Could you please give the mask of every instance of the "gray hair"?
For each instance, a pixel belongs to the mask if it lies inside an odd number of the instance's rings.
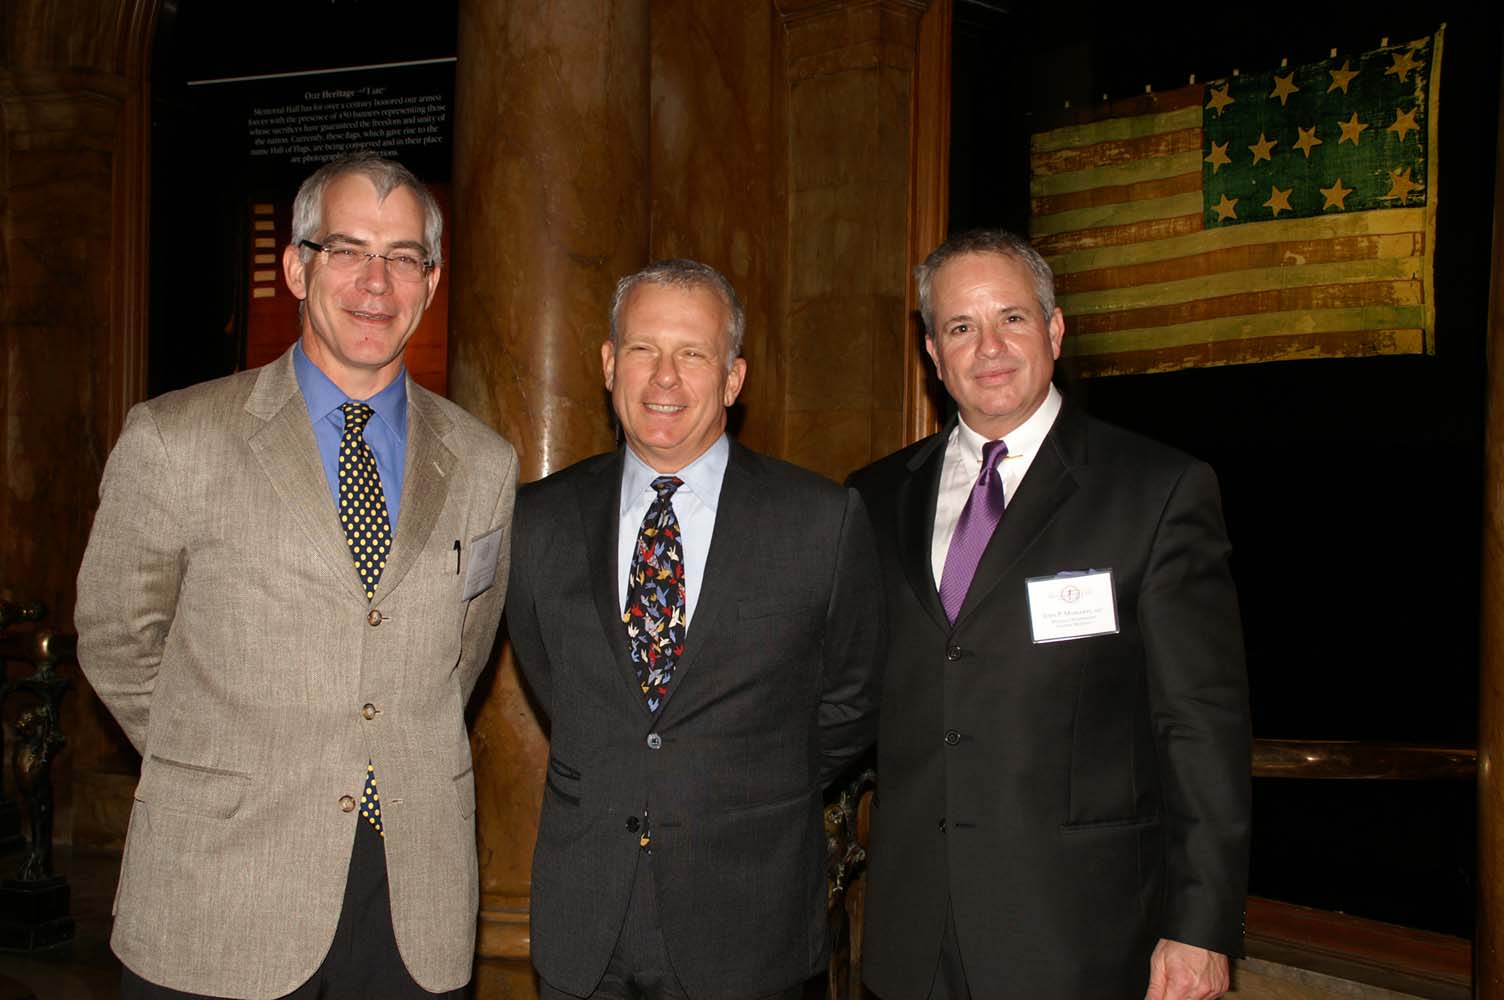
[[[1053,272],[1048,263],[1025,239],[1003,229],[977,229],[950,237],[930,253],[924,261],[914,269],[918,298],[918,306],[928,337],[933,338],[935,333],[935,318],[933,312],[932,287],[935,274],[945,264],[958,257],[975,254],[992,254],[1017,260],[1025,265],[1031,273],[1036,297],[1046,324],[1056,309]]]
[[[383,200],[396,188],[407,187],[418,200],[424,213],[424,243],[427,259],[437,266],[442,263],[441,243],[443,227],[443,216],[438,204],[431,193],[411,171],[396,161],[381,158],[369,153],[356,153],[333,160],[319,168],[302,183],[294,200],[291,239],[305,264],[314,252],[300,246],[302,240],[320,242],[323,236],[323,202],[326,189],[334,181],[352,174],[366,177],[374,186],[379,200]]]
[[[728,370],[740,355],[745,333],[745,310],[734,288],[726,277],[710,265],[687,259],[669,259],[655,262],[640,270],[620,279],[615,288],[610,307],[610,337],[613,348],[619,345],[621,313],[625,302],[632,291],[642,284],[653,284],[673,287],[685,290],[703,289],[713,292],[726,305],[729,315],[726,331],[732,351],[725,361]]]

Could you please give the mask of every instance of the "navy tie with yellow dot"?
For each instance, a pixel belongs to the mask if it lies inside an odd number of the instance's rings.
[[[345,422],[340,448],[338,471],[340,519],[357,569],[369,601],[374,599],[392,540],[388,511],[375,458],[362,434],[374,411],[368,404],[347,401],[341,407]],[[373,764],[369,762],[360,802],[361,813],[384,838]]]

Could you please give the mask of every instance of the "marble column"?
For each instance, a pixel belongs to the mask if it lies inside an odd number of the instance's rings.
[[[614,435],[603,390],[598,348],[608,332],[608,302],[617,277],[646,263],[649,241],[648,129],[649,15],[647,0],[460,0],[457,78],[449,384],[451,397],[505,434],[518,449],[524,482],[611,447]],[[544,735],[508,655],[481,679],[472,708],[482,895],[475,997],[535,997],[527,922],[530,864],[547,752]]]
[[[749,373],[730,423],[739,441],[756,450],[780,456],[784,445],[784,361],[786,329],[782,279],[787,241],[784,86],[781,55],[782,27],[769,0],[652,0],[651,148],[652,258],[689,257],[711,264],[727,276],[742,299],[748,318],[743,350]]]
[[[910,159],[915,71],[920,22],[928,0],[776,0],[783,21],[788,110],[789,215],[786,455],[790,460],[840,480],[852,470],[904,444],[905,356],[915,348],[905,308],[908,280]]]
[[[0,7],[0,429],[0,597],[41,600],[51,608],[50,627],[72,629],[75,578],[93,514],[102,467],[129,407],[144,396],[149,54],[157,0],[13,0]],[[86,681],[74,672],[76,689],[62,704],[69,745],[54,764],[57,841],[119,846],[139,762]]]
[[[1489,321],[1482,587],[1478,757],[1478,908],[1474,947],[1475,965],[1474,996],[1482,1000],[1504,1000],[1504,168],[1496,167],[1496,179]],[[1498,154],[1504,158],[1504,113],[1502,109],[1498,126]]]

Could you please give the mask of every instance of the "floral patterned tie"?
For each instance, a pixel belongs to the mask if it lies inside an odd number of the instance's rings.
[[[346,420],[339,455],[338,475],[340,516],[350,549],[369,601],[374,599],[392,540],[390,521],[375,458],[363,435],[364,429],[374,411],[366,403],[346,402],[340,406]],[[373,764],[369,762],[360,800],[361,814],[384,839]]]
[[[680,527],[671,501],[675,491],[684,484],[677,476],[657,477],[651,484],[656,494],[642,522],[630,567],[626,604],[621,618],[627,630],[630,654],[649,712],[657,713],[666,695],[678,657],[682,654],[687,621],[685,581]]]

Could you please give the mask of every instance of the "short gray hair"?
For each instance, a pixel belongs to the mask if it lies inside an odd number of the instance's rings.
[[[733,286],[718,270],[701,262],[685,259],[659,260],[620,279],[615,288],[610,307],[610,339],[614,349],[619,343],[621,313],[626,300],[632,291],[642,284],[655,284],[687,290],[704,289],[716,294],[728,308],[729,318],[726,331],[732,350],[725,363],[728,369],[740,355],[745,333],[745,310]]]
[[[930,253],[924,261],[914,269],[918,298],[918,307],[928,336],[933,339],[935,331],[932,296],[932,287],[935,274],[945,264],[958,257],[976,254],[991,254],[1019,260],[1031,271],[1036,297],[1046,324],[1056,309],[1053,270],[1041,255],[1022,237],[1002,229],[977,229],[950,237]]]
[[[411,171],[396,161],[381,158],[369,153],[356,153],[333,160],[319,168],[302,183],[294,200],[291,239],[305,264],[314,252],[300,246],[302,240],[320,242],[323,236],[323,204],[325,191],[331,183],[348,175],[360,175],[369,180],[375,188],[379,200],[383,200],[398,187],[409,188],[418,200],[424,213],[424,242],[426,258],[436,266],[442,263],[441,242],[444,222],[440,207],[431,193]]]

